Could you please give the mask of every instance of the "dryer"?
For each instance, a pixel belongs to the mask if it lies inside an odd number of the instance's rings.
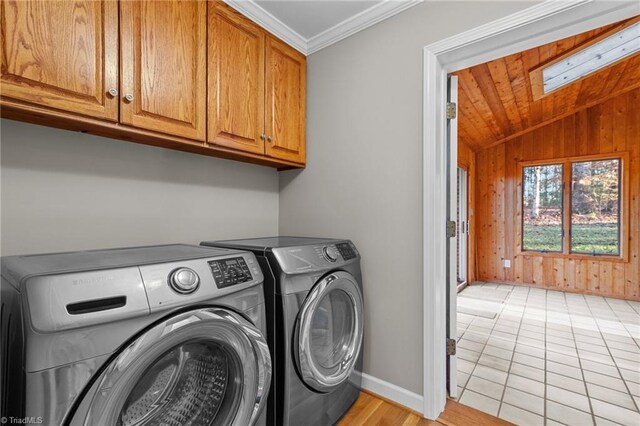
[[[2,416],[53,425],[186,425],[232,425],[264,424],[266,399],[271,381],[271,361],[265,336],[265,316],[262,286],[263,276],[253,253],[184,245],[161,246],[10,257],[2,257]]]
[[[354,244],[349,240],[291,237],[271,237],[254,239],[202,242],[203,245],[253,251],[265,275],[265,296],[267,311],[267,335],[274,363],[273,385],[270,395],[268,424],[283,425],[333,425],[344,415],[358,398],[361,385],[364,309],[363,304],[360,256]]]

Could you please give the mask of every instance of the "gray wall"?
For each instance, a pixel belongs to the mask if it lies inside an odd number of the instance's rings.
[[[422,231],[422,48],[428,44],[526,8],[533,4],[520,2],[426,2],[310,56],[308,60],[307,153],[307,170],[282,173],[280,177],[280,234],[330,236],[351,238],[359,248],[363,257],[363,271],[365,290],[365,372],[422,395],[422,285],[421,281]]]
[[[231,238],[278,234],[278,176],[275,169],[179,152],[22,123],[4,119],[0,121],[1,183],[1,255],[178,242],[197,243],[204,239]]]

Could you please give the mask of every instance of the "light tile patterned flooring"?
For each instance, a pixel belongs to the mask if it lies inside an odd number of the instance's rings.
[[[507,294],[495,317],[458,313],[458,401],[464,404],[520,425],[640,425],[640,303],[631,301],[559,292],[527,287],[476,282],[458,294],[480,307],[485,300],[490,305]]]

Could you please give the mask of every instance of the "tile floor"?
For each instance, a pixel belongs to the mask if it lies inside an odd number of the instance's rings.
[[[458,401],[464,404],[520,425],[640,425],[640,302],[552,291],[526,287],[477,282],[459,293],[459,306],[466,305],[465,313],[458,311]]]

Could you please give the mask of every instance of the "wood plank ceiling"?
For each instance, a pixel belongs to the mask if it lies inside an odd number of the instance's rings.
[[[529,71],[549,62],[572,50],[577,50],[597,37],[638,18],[631,19],[600,28],[452,73],[459,77],[459,116],[458,125],[459,141],[476,151],[497,145],[546,124],[640,86],[640,54],[633,55],[626,59],[555,91],[538,100],[533,100]]]

